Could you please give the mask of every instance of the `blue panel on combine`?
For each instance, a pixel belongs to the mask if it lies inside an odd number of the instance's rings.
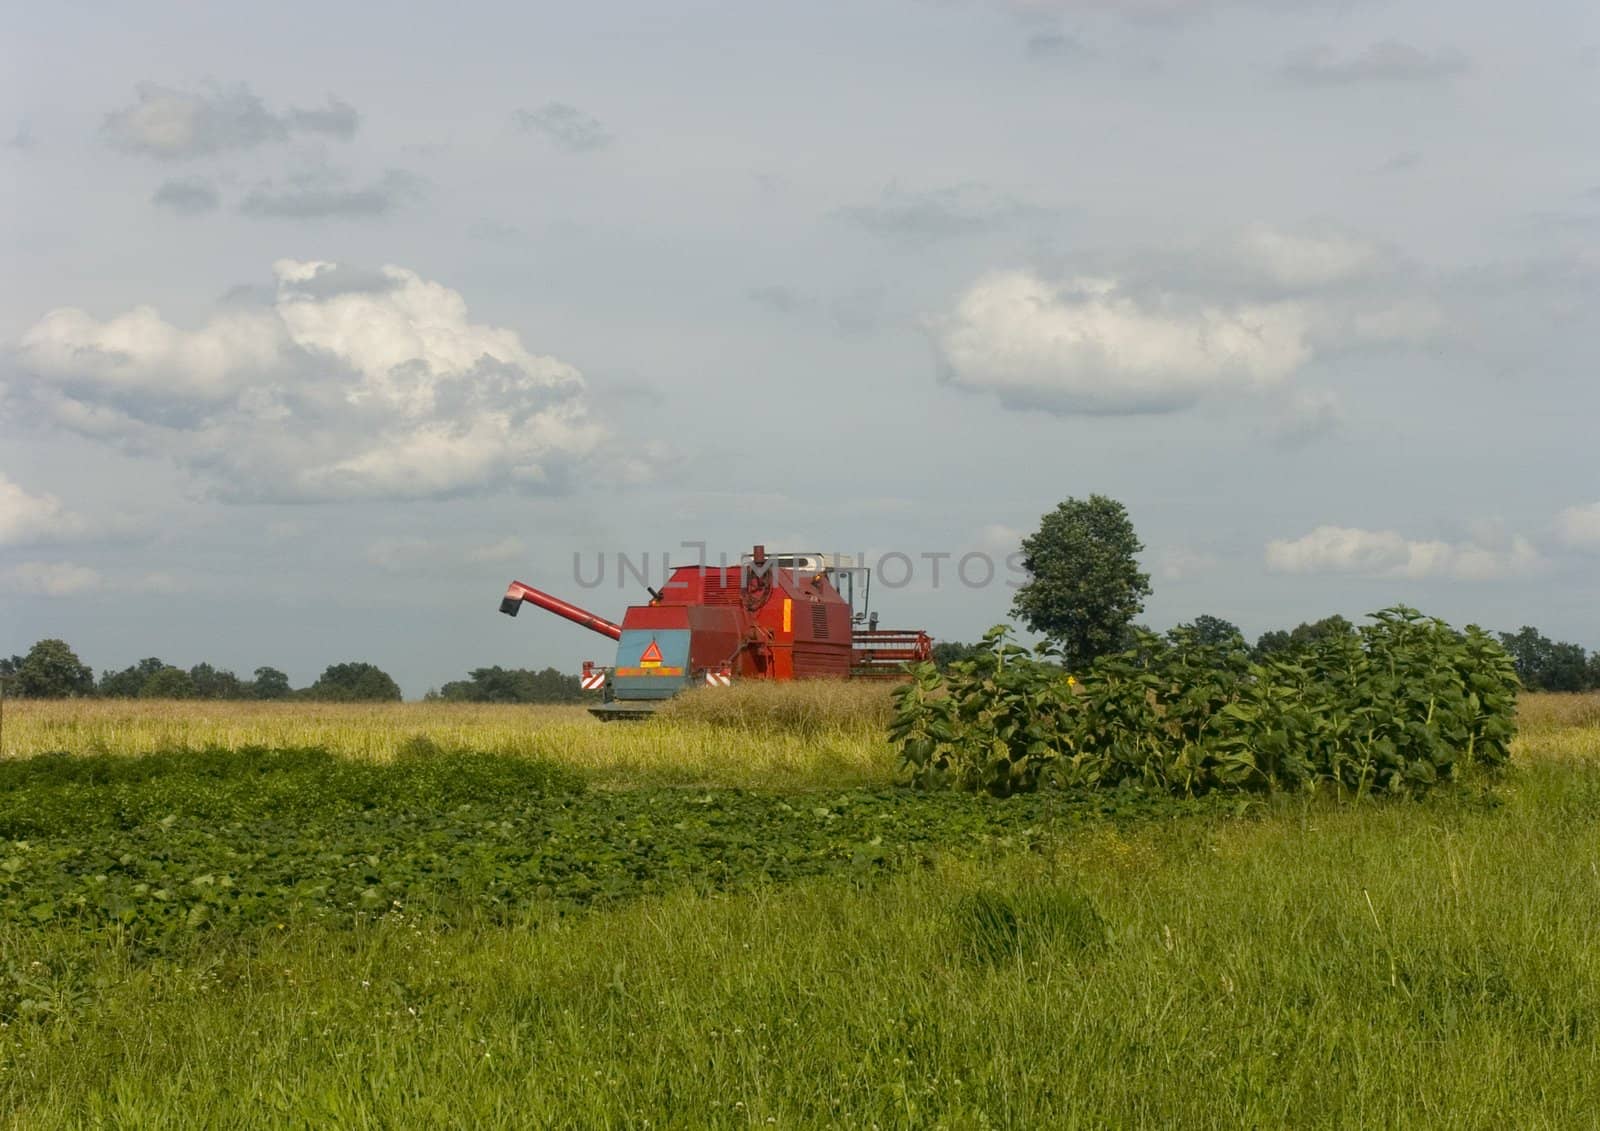
[[[690,675],[689,666],[690,633],[688,629],[664,629],[624,629],[618,642],[616,661],[612,674],[612,694],[620,700],[665,699],[684,688]]]

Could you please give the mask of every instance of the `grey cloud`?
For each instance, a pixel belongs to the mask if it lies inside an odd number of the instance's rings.
[[[24,152],[33,151],[37,146],[37,140],[31,126],[28,122],[24,121],[19,123],[14,133],[5,143],[6,148]]]
[[[783,284],[772,284],[750,288],[745,294],[751,301],[771,312],[787,317],[798,316],[822,316],[842,338],[861,339],[875,333],[884,323],[884,308],[887,292],[882,288],[864,288],[836,295],[830,299],[801,292]]]
[[[1052,13],[1067,13],[1087,17],[1107,16],[1121,19],[1132,24],[1155,25],[1174,25],[1211,16],[1226,9],[1293,11],[1343,6],[1349,0],[992,0],[997,6],[1009,10],[1021,20],[1034,20]]]
[[[335,263],[324,266],[315,274],[307,278],[280,281],[276,296],[267,291],[269,303],[280,297],[306,298],[321,301],[341,294],[356,294],[373,296],[387,294],[402,287],[405,281],[381,271]]]
[[[883,323],[886,292],[881,288],[869,288],[838,296],[830,304],[830,314],[834,327],[841,336],[850,339],[861,339],[869,336],[878,330]]]
[[[774,284],[750,288],[747,292],[747,297],[758,305],[776,313],[788,315],[796,313],[812,305],[808,299],[787,286]]]
[[[1347,85],[1371,82],[1426,82],[1452,77],[1468,69],[1467,59],[1458,52],[1448,49],[1430,51],[1402,42],[1390,40],[1376,43],[1356,54],[1341,56],[1325,45],[1306,49],[1291,56],[1282,69],[1283,77],[1294,83],[1311,86]]]
[[[892,242],[909,245],[920,245],[994,229],[1038,210],[1011,200],[997,197],[982,185],[965,185],[926,191],[909,191],[891,183],[874,204],[847,207],[840,210],[841,215],[876,235]]]
[[[1280,397],[1265,425],[1266,434],[1281,447],[1290,450],[1299,450],[1309,443],[1327,436],[1343,428],[1347,418],[1337,393],[1323,389],[1301,389],[1291,391]]]
[[[353,138],[359,126],[360,116],[354,107],[337,97],[329,96],[327,107],[314,109],[292,108],[287,116],[288,127],[297,131],[326,134],[345,140]]]
[[[472,239],[495,244],[513,244],[526,243],[530,237],[526,232],[514,225],[493,219],[486,219],[475,222],[468,228],[467,235]]]
[[[596,117],[568,104],[550,101],[535,111],[519,110],[513,115],[519,127],[525,132],[540,132],[561,149],[571,153],[580,153],[596,151],[610,144],[614,138]]]
[[[1397,154],[1382,163],[1378,168],[1379,173],[1398,173],[1411,171],[1420,165],[1423,155],[1417,150],[1409,150]]]
[[[1024,43],[1024,53],[1030,59],[1042,62],[1061,63],[1088,59],[1094,55],[1094,51],[1076,37],[1057,31],[1042,31],[1030,34]]]
[[[420,194],[422,181],[413,174],[399,170],[390,170],[374,183],[363,186],[350,186],[341,176],[325,171],[294,177],[283,187],[267,184],[251,190],[240,203],[239,211],[246,216],[274,219],[360,218],[387,215]]]
[[[151,203],[180,215],[192,216],[214,211],[219,205],[220,200],[218,191],[210,182],[202,178],[168,179],[161,184],[151,198]]]
[[[293,110],[281,114],[273,111],[244,84],[228,86],[210,82],[191,92],[147,82],[138,84],[136,104],[107,115],[102,128],[110,143],[127,151],[166,160],[193,158],[283,141],[296,132],[323,133],[347,139],[353,135],[360,119],[353,107],[333,97],[325,109]]]

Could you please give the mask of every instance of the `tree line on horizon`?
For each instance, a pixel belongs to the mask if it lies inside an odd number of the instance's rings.
[[[151,657],[122,669],[106,669],[97,677],[64,640],[48,639],[36,642],[26,654],[0,658],[0,676],[5,682],[5,694],[28,698],[81,698],[252,701],[394,702],[402,699],[401,689],[390,675],[372,663],[356,661],[329,665],[311,686],[295,689],[284,672],[269,666],[257,667],[250,679],[203,662],[186,669]],[[583,695],[578,678],[549,667],[539,671],[493,667],[473,669],[465,680],[451,681],[423,697],[429,701],[528,703],[561,703],[581,701]]]
[[[1149,574],[1140,569],[1138,556],[1144,549],[1123,503],[1098,493],[1085,499],[1067,498],[1041,517],[1039,529],[1021,540],[1022,565],[1029,579],[1015,591],[1011,614],[1051,644],[1060,663],[1069,670],[1087,670],[1098,657],[1135,648],[1141,634],[1152,631],[1134,622],[1152,591]],[[1552,641],[1536,628],[1525,625],[1515,633],[1497,634],[1525,689],[1543,691],[1582,691],[1600,688],[1600,651],[1591,655],[1580,645]],[[1220,617],[1202,615],[1171,630],[1168,638],[1247,651],[1257,661],[1290,655],[1327,637],[1355,634],[1356,626],[1337,614],[1285,630],[1266,631],[1250,646],[1237,626]],[[935,660],[947,664],[971,654],[979,645],[946,644],[935,648]]]
[[[0,677],[6,678],[8,694],[31,698],[95,697],[112,699],[241,700],[268,701],[283,700],[395,702],[402,698],[398,684],[385,672],[369,662],[348,662],[329,665],[314,683],[304,688],[293,688],[287,675],[270,665],[256,668],[251,679],[203,662],[186,669],[151,656],[123,669],[105,669],[98,678],[64,640],[47,639],[36,642],[26,655],[0,658]]]
[[[365,661],[332,664],[309,686],[295,690],[284,672],[269,666],[258,667],[249,680],[204,662],[185,670],[152,657],[119,670],[107,669],[97,678],[63,640],[50,639],[38,641],[27,654],[0,658],[0,672],[8,695],[29,698],[84,698],[258,701],[391,702],[403,699],[399,685],[383,670]],[[1600,651],[1589,653],[1580,645],[1554,641],[1532,626],[1524,626],[1516,633],[1498,633],[1526,690],[1571,691],[1600,690]],[[426,701],[497,703],[574,703],[586,701],[577,676],[549,667],[540,670],[491,667],[473,669],[464,680],[450,681],[424,695]],[[1328,636],[1353,633],[1356,626],[1337,614],[1287,630],[1265,631],[1252,646],[1235,625],[1221,617],[1201,615],[1171,631],[1189,630],[1198,643],[1239,646],[1258,662],[1289,654]],[[933,648],[933,661],[939,668],[971,657],[982,645],[940,641]]]
[[[1533,626],[1524,626],[1515,633],[1497,633],[1498,639],[1513,661],[1524,689],[1535,691],[1577,691],[1600,690],[1600,650],[1589,654],[1581,645],[1553,641]],[[1284,657],[1327,638],[1355,633],[1357,627],[1345,617],[1337,614],[1312,622],[1304,622],[1290,630],[1271,630],[1262,634],[1252,646],[1238,627],[1221,617],[1202,615],[1169,631],[1170,638],[1187,629],[1196,643],[1219,646],[1233,645],[1245,651],[1258,663],[1276,657]],[[943,642],[934,645],[933,660],[940,667],[971,658],[983,645]],[[1131,648],[1134,634],[1130,630],[1122,643]],[[1154,631],[1136,624],[1137,631]]]

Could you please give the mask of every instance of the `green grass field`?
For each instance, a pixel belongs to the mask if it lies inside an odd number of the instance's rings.
[[[432,705],[278,718],[263,751],[230,753],[218,730],[262,725],[177,705],[8,707],[0,788],[0,1108],[13,1126],[912,1127],[1288,1126],[1595,1127],[1600,1105],[1600,697],[1527,696],[1512,771],[1437,792],[1424,801],[997,799],[903,793],[862,706],[685,707],[684,717],[621,732],[569,713],[442,712]],[[309,726],[346,736],[331,755],[305,750]],[[215,752],[134,757],[173,744]]]

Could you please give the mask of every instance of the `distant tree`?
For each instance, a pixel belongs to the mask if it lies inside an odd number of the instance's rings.
[[[980,644],[941,641],[934,644],[932,651],[932,661],[939,669],[943,670],[953,663],[969,660],[984,649]]]
[[[17,695],[34,698],[65,698],[92,694],[94,690],[93,673],[63,640],[53,638],[37,641],[16,666],[15,679]]]
[[[1234,645],[1241,649],[1248,648],[1241,631],[1237,626],[1223,618],[1202,614],[1192,622],[1178,625],[1176,629],[1188,629],[1195,643],[1206,646],[1219,647]]]
[[[402,697],[401,689],[389,675],[370,663],[360,662],[348,662],[329,666],[312,686],[306,692],[307,698],[334,701],[399,701]]]
[[[1029,578],[1016,591],[1011,611],[1030,628],[1061,646],[1067,667],[1084,667],[1098,656],[1122,646],[1126,631],[1151,591],[1148,575],[1138,568],[1137,554],[1143,550],[1123,504],[1097,493],[1084,500],[1069,498],[1042,517],[1039,530],[1022,540],[1023,564]]]
[[[194,696],[201,699],[230,700],[245,698],[245,685],[233,671],[216,669],[210,663],[199,663],[189,670],[189,674],[194,690]]]
[[[1523,626],[1516,634],[1500,633],[1500,641],[1512,659],[1523,685],[1530,690],[1555,691],[1578,691],[1600,685],[1594,677],[1596,663],[1581,646],[1569,643],[1556,643],[1532,626]]]
[[[1354,624],[1341,615],[1335,614],[1312,623],[1299,625],[1290,634],[1291,646],[1298,647],[1307,646],[1331,638],[1352,635],[1356,630]]]
[[[1254,650],[1257,660],[1287,653],[1292,649],[1290,633],[1282,629],[1265,632],[1259,637]]]
[[[25,658],[16,654],[8,658],[0,656],[0,677],[11,678],[17,675]]]
[[[136,664],[115,672],[108,670],[102,674],[97,687],[97,695],[110,698],[139,698],[145,682],[153,675],[168,666],[158,658],[151,657],[141,660]]]
[[[291,692],[290,682],[286,674],[272,667],[263,666],[255,669],[253,683],[251,687],[254,698],[264,700],[275,700],[287,698]]]
[[[139,696],[146,699],[191,699],[196,697],[195,686],[189,673],[175,666],[166,666],[150,676],[144,683]]]
[[[1553,691],[1582,691],[1590,687],[1588,655],[1580,645],[1562,642],[1553,644],[1543,679],[1545,689]]]
[[[1590,657],[1586,669],[1586,681],[1587,689],[1594,690],[1600,690],[1600,651],[1595,651]]]
[[[1310,646],[1325,639],[1353,634],[1356,630],[1352,622],[1340,615],[1335,614],[1313,622],[1302,622],[1291,631],[1275,630],[1264,633],[1258,639],[1254,652],[1258,660],[1287,654]]]
[[[1525,625],[1514,634],[1500,632],[1499,637],[1502,645],[1510,656],[1520,679],[1525,687],[1531,689],[1542,689],[1543,674],[1548,665],[1553,643],[1534,627]]]
[[[526,669],[506,669],[495,666],[471,670],[468,679],[448,682],[433,695],[436,699],[461,702],[536,703],[582,702],[584,695],[578,677],[550,667],[537,671]]]

